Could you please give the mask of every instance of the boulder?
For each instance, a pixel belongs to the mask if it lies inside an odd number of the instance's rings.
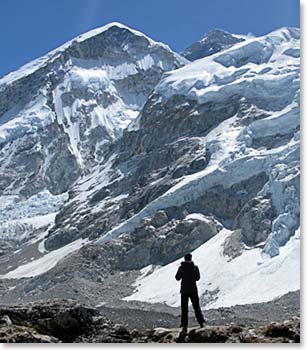
[[[265,241],[271,231],[271,227],[274,216],[274,209],[270,198],[264,198],[260,196],[250,199],[242,209],[236,218],[234,224],[235,228],[241,229],[242,239],[244,243],[250,246],[258,244]]]
[[[183,220],[175,222],[175,226],[169,229],[165,234],[154,241],[151,248],[150,257],[150,264],[161,264],[163,265],[171,262],[194,250],[207,241],[220,231],[220,225],[212,218],[203,216],[199,214],[198,218],[189,216]]]
[[[169,220],[169,219],[165,211],[161,210],[158,210],[154,215],[151,221],[151,224],[156,228],[158,228],[164,226]]]
[[[158,327],[154,329],[154,332],[152,336],[157,339],[161,338],[170,333],[170,329]]]
[[[93,322],[93,317],[99,315],[99,311],[95,309],[80,304],[71,300],[54,300],[49,302],[39,303],[30,303],[25,305],[9,306],[0,308],[0,316],[3,317],[9,318],[13,324],[23,327],[30,327],[38,333],[54,337],[65,342],[71,342]]]
[[[12,326],[4,330],[1,330],[0,335],[0,343],[60,343],[61,341],[55,337],[38,333],[37,331],[30,327],[20,326]]]
[[[5,255],[14,249],[14,246],[12,242],[9,242],[5,240],[1,240],[0,238],[0,256]]]
[[[229,337],[229,333],[227,327],[204,327],[206,328],[195,329],[190,331],[189,336],[189,341],[195,343],[201,342],[212,343],[225,343]]]
[[[0,319],[0,328],[7,327],[11,326],[12,324],[12,322],[10,318],[8,317],[10,316],[5,315],[3,316],[1,316]]]
[[[279,337],[288,338],[296,342],[300,342],[300,323],[298,319],[295,319],[294,322],[289,320],[288,320],[284,322],[273,322],[266,327],[265,328],[264,332],[266,336],[273,337]]]

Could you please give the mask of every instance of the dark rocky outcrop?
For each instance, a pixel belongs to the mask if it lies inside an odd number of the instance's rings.
[[[59,339],[51,336],[41,334],[34,330],[33,328],[29,327],[13,325],[9,327],[0,327],[0,343],[60,343]]]
[[[78,303],[72,300],[53,300],[42,303],[31,303],[22,305],[10,306],[0,306],[0,342],[36,343],[73,342],[88,342],[87,336],[97,334],[96,342],[127,342],[132,341],[129,333],[124,326],[114,324],[96,309]]]
[[[0,308],[0,314],[2,318],[9,318],[14,326],[27,327],[33,328],[36,332],[58,338],[59,340],[69,342],[73,340],[81,333],[85,330],[87,324],[94,322],[95,318],[100,315],[98,311],[72,301],[56,300],[42,303],[30,303],[25,305],[9,306]],[[9,327],[10,325],[5,326]]]
[[[211,55],[229,48],[235,44],[244,41],[244,38],[239,38],[227,32],[220,29],[215,29],[210,31],[200,40],[188,47],[182,54],[186,58],[192,61]]]
[[[97,309],[82,305],[72,300],[54,300],[43,302],[12,306],[0,306],[0,342],[5,343],[56,343],[60,342],[91,343],[172,343],[178,342],[193,343],[300,343],[300,323],[299,318],[294,318],[281,322],[274,322],[264,326],[249,326],[239,325],[211,326],[207,325],[202,328],[192,328],[187,335],[182,335],[179,329],[158,328],[141,331],[135,329],[131,331],[123,324],[115,324],[100,313]]]
[[[270,198],[256,197],[248,202],[242,209],[236,218],[235,223],[235,227],[241,228],[242,237],[242,241],[249,246],[253,246],[265,241],[271,231],[272,220],[274,217],[274,206],[273,206]]]
[[[206,326],[202,328],[196,328],[192,329],[186,334],[182,334],[179,329],[166,329],[160,328],[150,331],[145,332],[135,340],[139,340],[140,342],[159,343],[243,343],[300,343],[300,322],[298,318],[294,318],[283,322],[270,323],[269,325],[261,327],[249,327],[242,325],[216,326]]]

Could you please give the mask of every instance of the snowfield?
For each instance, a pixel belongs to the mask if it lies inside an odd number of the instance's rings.
[[[11,279],[28,278],[40,275],[48,271],[57,265],[58,262],[66,256],[71,253],[78,250],[83,246],[88,243],[88,239],[79,239],[63,247],[46,254],[42,257],[26,264],[22,265],[15,269],[0,277],[2,279]]]
[[[238,257],[230,261],[228,257],[223,255],[223,245],[226,239],[232,232],[225,229],[193,252],[193,261],[200,267],[201,278],[197,285],[201,300],[205,296],[213,295],[213,300],[206,305],[206,309],[225,307],[242,304],[266,302],[283,295],[290,291],[300,290],[300,262],[298,258],[300,251],[300,231],[298,230],[285,246],[281,248],[279,255],[273,258],[266,256],[260,248],[248,250]],[[182,259],[180,259],[172,263],[157,269],[148,276],[141,276],[135,283],[136,291],[130,296],[123,299],[129,301],[135,300],[152,303],[165,303],[171,307],[180,307],[179,286],[174,277]]]

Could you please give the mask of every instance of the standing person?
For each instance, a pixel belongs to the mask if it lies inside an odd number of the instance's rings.
[[[181,264],[175,276],[177,281],[181,280],[181,287],[180,291],[181,295],[181,321],[182,333],[187,333],[188,321],[188,306],[189,300],[190,298],[195,312],[195,315],[200,326],[203,327],[204,323],[204,319],[200,308],[199,301],[198,292],[196,282],[200,279],[200,275],[199,270],[192,260],[192,255],[189,253],[184,256],[184,260]]]

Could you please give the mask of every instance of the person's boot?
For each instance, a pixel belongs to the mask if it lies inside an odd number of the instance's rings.
[[[200,328],[202,328],[207,324],[208,320],[204,318],[203,317],[202,321],[199,322]]]
[[[181,327],[181,330],[177,339],[176,340],[177,343],[184,343],[185,341],[185,339],[187,335],[187,327]]]
[[[186,335],[187,333],[187,327],[182,327],[181,334]]]

